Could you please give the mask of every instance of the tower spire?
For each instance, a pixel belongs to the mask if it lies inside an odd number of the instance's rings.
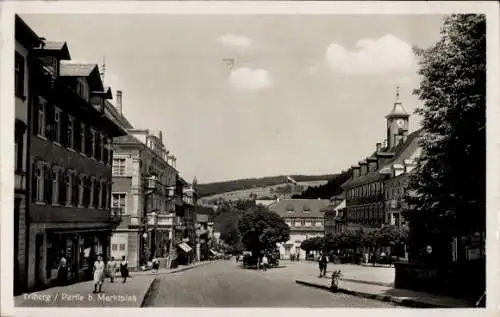
[[[106,63],[105,56],[103,56],[103,61],[101,69],[101,77],[103,82],[104,82],[106,67]]]
[[[401,103],[400,100],[400,86],[398,86],[400,85],[396,86],[396,98],[395,102],[396,104]]]

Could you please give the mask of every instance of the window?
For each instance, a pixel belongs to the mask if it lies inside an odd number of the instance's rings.
[[[112,162],[113,154],[112,141],[109,137],[107,140],[108,148],[108,153],[107,162],[111,163]]]
[[[97,209],[100,208],[100,181],[96,179],[94,179],[93,194],[93,204],[92,206]]]
[[[77,90],[76,88],[77,93],[80,97],[86,101],[90,100],[89,99],[89,95],[88,88],[86,82],[82,80],[78,80],[77,85]]]
[[[111,249],[112,247],[112,251],[117,251],[117,244],[112,244]]]
[[[53,117],[53,140],[58,143],[61,143],[61,110],[56,107],[54,107]]]
[[[125,166],[126,160],[122,158],[114,158],[113,161],[112,172],[113,176],[121,176],[125,175]]]
[[[315,227],[322,227],[322,225],[321,221],[317,221],[315,225],[317,226]]]
[[[71,175],[72,194],[71,192],[71,205],[74,206],[78,206],[79,204],[79,179],[77,174],[76,172]]]
[[[57,179],[58,185],[58,198],[57,203],[62,206],[66,205],[67,201],[67,196],[69,192],[67,186],[67,176],[62,169],[57,173],[58,181]]]
[[[36,113],[37,117],[35,121],[36,125],[35,130],[36,135],[40,136],[45,137],[45,132],[46,118],[45,114],[46,100],[39,96],[38,100],[37,109]]]
[[[94,177],[90,177],[89,180],[89,206],[90,208],[94,208],[95,204],[95,199],[96,197],[94,196],[95,190],[95,179]]]
[[[56,169],[52,169],[51,172],[52,193],[51,201],[49,201],[53,204],[58,204],[59,188],[59,174]]]
[[[75,140],[74,131],[74,117],[73,117],[70,115],[68,115],[67,128],[67,147],[73,149],[74,147],[74,138]]]
[[[121,209],[121,213],[124,213],[126,206],[126,194],[124,193],[113,193],[112,196],[112,208],[117,208]]]
[[[104,138],[102,134],[100,133],[99,132],[98,139],[98,144],[96,150],[97,155],[97,159],[100,161],[104,161],[104,146],[105,146],[104,142]]]
[[[79,178],[78,187],[78,206],[82,207],[84,203],[84,198],[85,180],[85,176],[81,175]]]
[[[91,153],[92,154],[94,149],[92,145],[92,133],[93,129],[89,126],[87,124],[85,134],[85,152],[84,152],[87,156],[92,157]]]
[[[91,181],[90,177],[85,177],[84,180],[84,189],[83,202],[83,206],[86,207],[90,207],[91,191]]]
[[[24,84],[25,78],[24,80],[25,72],[25,58],[20,54],[16,52],[15,55],[15,94],[16,96],[24,99],[25,98],[24,91]]]
[[[90,128],[90,141],[89,156],[93,158],[96,158],[96,131],[92,128]]]
[[[306,227],[310,227],[312,225],[311,221],[306,221],[305,224]]]
[[[81,123],[80,126],[80,149],[81,153],[86,153],[85,140],[86,142],[86,127],[84,123]]]
[[[119,250],[121,251],[125,251],[125,244],[120,244]]]
[[[296,228],[297,227],[300,227],[301,226],[301,222],[302,221],[296,220],[294,224]]]
[[[106,192],[105,193],[106,185],[104,182],[105,181],[100,180],[99,183],[99,202],[96,208],[103,209],[104,206],[103,201],[104,203],[104,199]]]
[[[33,190],[32,188],[33,200],[36,202],[43,202],[44,200],[44,169],[42,164],[40,163],[36,163],[34,164],[33,175]]]
[[[73,184],[72,180],[73,176],[69,170],[65,175],[65,179],[66,195],[66,200],[65,204],[67,205],[71,205],[72,204]]]

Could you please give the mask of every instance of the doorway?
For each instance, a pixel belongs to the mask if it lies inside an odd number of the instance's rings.
[[[43,258],[43,234],[36,234],[35,241],[35,283],[36,287],[40,287],[44,284],[43,277],[43,271],[42,273],[43,267],[42,268]]]

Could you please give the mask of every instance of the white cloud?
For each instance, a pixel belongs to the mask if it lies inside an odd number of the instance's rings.
[[[253,69],[246,67],[239,67],[231,71],[229,75],[229,83],[234,87],[238,89],[247,90],[256,90],[268,88],[273,85],[273,81],[270,74],[267,70],[261,69]]]
[[[217,40],[220,43],[227,46],[246,47],[247,47],[251,46],[252,42],[253,41],[249,38],[241,35],[233,34],[225,34],[218,37]]]
[[[353,74],[363,74],[398,73],[410,71],[414,65],[414,55],[412,51],[411,45],[392,35],[389,34],[377,39],[361,39],[356,43],[357,50],[349,51],[344,47],[335,43],[330,44],[326,51],[325,60],[331,66],[333,70]]]

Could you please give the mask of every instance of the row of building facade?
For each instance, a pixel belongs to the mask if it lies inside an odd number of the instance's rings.
[[[72,61],[67,43],[49,41],[39,36],[17,15],[15,21],[15,99],[14,270],[14,293],[51,286],[57,278],[59,261],[63,256],[67,262],[67,282],[90,278],[94,259],[99,253],[107,260],[124,256],[128,259],[131,269],[138,269],[153,257],[162,258],[165,266],[185,263],[199,258],[199,236],[206,232],[197,227],[196,206],[196,178],[191,185],[181,177],[175,166],[176,158],[166,149],[161,132],[153,132],[134,128],[122,113],[122,91],[117,91],[115,104],[111,103],[113,95],[110,87],[106,87],[97,64]]]
[[[290,227],[290,240],[279,245],[281,258],[289,258],[293,255],[297,255],[301,258],[305,258],[306,252],[300,248],[301,243],[308,238],[318,237],[362,228],[368,230],[388,225],[399,227],[406,225],[401,211],[406,207],[404,198],[408,189],[409,177],[416,165],[416,161],[420,153],[419,140],[422,134],[420,129],[409,134],[409,116],[400,101],[398,90],[396,100],[391,111],[385,118],[387,122],[386,140],[382,143],[376,143],[375,151],[350,168],[351,178],[342,185],[343,193],[329,200],[321,199],[278,199],[274,201],[257,201],[257,203],[264,205],[281,216]]]

